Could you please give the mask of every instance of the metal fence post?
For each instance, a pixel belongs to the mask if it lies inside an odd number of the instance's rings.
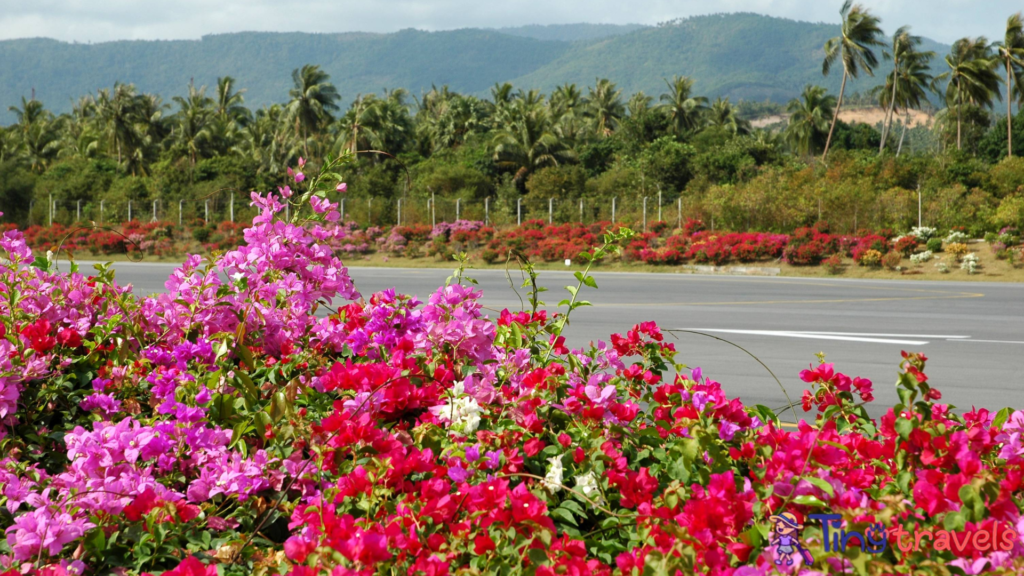
[[[179,200],[179,227],[182,226],[183,218],[183,200]]]
[[[230,199],[229,206],[230,220],[233,224],[234,220],[234,193],[232,193]]]
[[[81,209],[81,200],[76,201],[76,222],[80,221]]]
[[[104,215],[104,200],[100,200],[100,213],[101,211],[100,217],[100,221],[101,225],[103,223]]]
[[[372,197],[368,197],[368,226],[372,224]]]
[[[549,224],[553,224],[553,198],[549,198]]]
[[[659,201],[658,210],[658,222],[663,221],[662,216],[662,193],[660,189],[660,184],[658,187],[658,203]]]
[[[397,205],[396,224],[397,226],[401,226],[401,207],[402,199],[399,198],[397,201]]]
[[[485,225],[489,225],[489,197],[485,197]]]
[[[521,204],[522,200],[521,198],[517,198],[517,226],[521,226]]]
[[[341,198],[340,209],[340,221],[344,223],[345,211],[345,198]]]
[[[436,198],[435,194],[431,191],[431,198],[430,202],[431,206],[431,216],[432,228],[436,227]]]
[[[461,199],[457,197],[456,202],[456,220],[457,222],[460,218],[460,211]]]
[[[584,221],[584,202],[582,198],[580,200],[580,219],[581,225]]]
[[[678,201],[678,228],[682,230],[682,200],[681,195]]]
[[[645,196],[643,199],[643,232],[646,233],[647,231],[647,201],[648,197]]]
[[[157,221],[157,200],[153,200],[153,212],[152,221]]]
[[[613,197],[612,202],[612,211],[611,220],[613,225],[615,224],[616,218],[616,205],[617,197]]]
[[[209,221],[209,200],[205,200],[204,205],[204,224],[208,223]]]
[[[132,218],[132,203],[130,199],[128,202],[128,222],[131,222]]]

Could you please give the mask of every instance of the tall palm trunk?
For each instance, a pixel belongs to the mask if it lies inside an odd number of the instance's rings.
[[[907,128],[909,121],[909,115],[910,109],[908,105],[905,112],[905,115],[900,139],[896,154],[896,157],[899,157],[902,147]]]
[[[842,104],[848,75],[844,63],[844,73],[840,91],[826,143],[822,157],[823,162],[827,156],[836,124],[838,120],[838,115]]]
[[[894,67],[893,80],[893,88],[889,108],[885,117],[879,150],[880,155],[884,150],[889,132],[891,127],[895,105],[897,86],[897,67]]]
[[[1007,78],[1007,115],[1008,157],[1013,157],[1012,144],[1012,123],[1013,119],[1011,106],[1013,98],[1011,97],[1012,93],[1012,84],[1011,86],[1012,75],[1011,64],[1008,57],[1006,62]]]
[[[960,84],[959,79],[957,83],[958,88],[957,93],[957,144],[958,150],[962,150],[961,137],[961,123],[962,125],[961,117],[962,99],[962,95],[960,89]]]

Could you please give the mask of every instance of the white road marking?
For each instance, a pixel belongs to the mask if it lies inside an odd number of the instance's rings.
[[[987,340],[977,339],[979,340],[971,339],[966,340],[954,339],[949,339],[949,341],[969,342],[992,343],[1018,344],[1024,344],[1024,341],[1014,341],[992,340]]]
[[[934,336],[916,335],[863,334],[851,333],[846,334],[822,332],[747,330],[713,329],[686,329],[696,331],[754,335],[780,337],[861,342],[871,343],[894,344],[917,346],[929,344],[927,340],[911,340],[903,339],[908,337],[925,338],[934,338]]]

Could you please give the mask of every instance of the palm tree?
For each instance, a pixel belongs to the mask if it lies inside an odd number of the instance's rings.
[[[339,143],[342,149],[354,154],[361,149],[375,148],[376,136],[373,131],[372,120],[371,116],[379,101],[371,94],[366,96],[358,95],[344,115],[338,120],[339,136]]]
[[[893,70],[886,78],[886,82],[879,92],[879,103],[887,110],[883,122],[879,154],[883,152],[890,128],[896,101],[897,79],[902,61],[905,54],[921,43],[921,37],[909,35],[909,26],[903,26],[893,34],[891,50],[882,50],[884,59],[893,61]],[[886,95],[888,95],[888,105],[885,104]]]
[[[20,141],[20,148],[31,169],[38,173],[42,173],[48,164],[57,154],[59,148],[58,133],[59,120],[55,120],[52,113],[46,110],[42,103],[34,98],[27,100],[22,96],[21,107],[12,106],[8,109],[14,113],[17,119],[17,123],[13,128]]]
[[[827,40],[824,46],[825,56],[823,63],[823,75],[827,76],[836,60],[840,59],[843,66],[843,79],[822,157],[823,161],[828,153],[841,106],[848,78],[857,78],[862,70],[872,76],[878,62],[871,47],[883,45],[879,38],[882,34],[879,24],[881,20],[870,14],[861,4],[853,5],[851,0],[845,0],[840,12],[843,21],[840,36]]]
[[[947,108],[956,107],[957,119],[957,149],[962,150],[962,108],[965,103],[985,107],[992,107],[993,98],[999,95],[999,78],[993,68],[998,64],[991,52],[987,39],[983,36],[975,39],[963,38],[955,42],[945,60],[949,70],[936,77],[937,81],[948,80],[945,93]]]
[[[750,129],[750,124],[747,120],[739,118],[737,108],[731,104],[729,98],[722,99],[719,96],[711,105],[707,112],[707,121],[710,126],[714,126],[725,130],[735,135],[740,135],[749,133]]]
[[[574,149],[576,145],[587,133],[588,126],[585,118],[587,110],[588,101],[575,84],[567,83],[556,88],[549,99],[549,108],[554,126],[554,131],[561,140],[570,148]]]
[[[296,134],[301,134],[304,154],[308,156],[308,141],[310,134],[319,134],[322,128],[334,120],[330,112],[338,109],[337,102],[340,96],[334,85],[329,82],[330,76],[318,66],[306,64],[300,69],[295,69],[292,74],[294,86],[289,93],[291,99],[287,109],[289,116],[294,122]]]
[[[213,100],[205,95],[206,87],[196,88],[190,83],[187,97],[176,96],[172,99],[179,105],[179,111],[176,116],[176,123],[171,135],[173,149],[185,154],[189,158],[190,170],[194,169],[198,157],[204,153],[211,140],[210,123],[215,113]]]
[[[141,146],[144,135],[139,132],[136,125],[136,121],[140,116],[141,103],[133,85],[127,84],[115,83],[113,90],[109,91],[105,89],[100,90],[96,100],[97,114],[105,126],[110,141],[116,150],[118,165],[122,164],[125,156],[132,156],[136,148]]]
[[[72,111],[64,120],[60,138],[60,149],[57,154],[58,158],[70,158],[85,159],[94,157],[99,151],[99,135],[94,131],[95,109],[95,103],[91,97],[81,97],[73,106]]]
[[[910,117],[910,109],[920,109],[923,103],[927,101],[927,92],[935,90],[934,79],[930,72],[930,61],[934,56],[934,52],[928,51],[924,52],[910,51],[904,54],[896,79],[895,106],[903,109],[905,114],[896,156],[900,155]]]
[[[247,122],[250,116],[250,112],[244,105],[244,99],[243,94],[246,90],[235,90],[236,82],[234,78],[230,76],[217,78],[217,84],[215,100],[215,112],[221,119],[229,119],[243,125]]]
[[[684,76],[674,76],[671,81],[665,80],[670,92],[661,95],[660,99],[662,103],[661,107],[668,117],[671,129],[677,136],[693,130],[699,127],[702,115],[707,105],[707,98],[693,96],[693,80]]]
[[[1013,156],[1012,143],[1012,109],[1013,95],[1016,91],[1024,103],[1024,16],[1019,12],[1008,18],[1004,40],[996,45],[999,58],[1004,62],[1006,70],[1008,158]]]
[[[486,122],[487,110],[500,112],[506,104],[496,109],[491,102],[483,102],[474,97],[461,95],[451,91],[444,85],[440,90],[434,87],[417,101],[416,128],[419,133],[421,141],[432,152],[458,147],[470,133],[486,130]],[[511,92],[511,85],[506,84],[501,88],[503,93],[506,86]],[[509,96],[505,102],[511,102],[513,97]]]
[[[515,169],[514,181],[517,187],[522,190],[527,176],[537,169],[546,166],[553,166],[573,158],[572,153],[566,149],[551,129],[550,115],[545,107],[538,105],[531,105],[522,100],[517,100],[509,105],[508,123],[499,127],[492,141],[495,161],[498,165]]]
[[[620,98],[622,90],[617,89],[616,85],[607,79],[597,79],[595,87],[589,88],[588,101],[588,112],[592,119],[595,131],[600,136],[607,136],[617,127],[619,120],[625,115],[625,108]]]
[[[789,122],[785,130],[785,138],[798,153],[807,156],[814,154],[823,137],[829,124],[828,118],[833,114],[836,103],[836,98],[828,94],[825,88],[819,86],[807,85],[804,90],[800,99],[793,99],[788,103],[787,110],[790,114]]]

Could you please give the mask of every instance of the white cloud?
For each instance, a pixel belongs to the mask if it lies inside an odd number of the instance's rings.
[[[467,27],[488,27],[585,22],[655,24],[661,21],[710,12],[707,0],[546,0],[512,0],[504,2],[483,2],[479,0],[310,0],[302,3],[294,0],[184,0],[142,1],[116,0],[0,0],[0,39],[43,36],[69,41],[96,42],[120,39],[173,39],[196,38],[206,34],[245,31],[294,31],[327,32],[355,31],[388,32],[410,27],[433,30]],[[1023,7],[1017,0],[861,0],[882,18],[887,31],[908,23],[916,33],[947,43],[966,35],[1001,36],[1006,17]],[[838,22],[839,1],[805,0],[720,0],[712,5],[717,12],[747,11],[807,21]]]

